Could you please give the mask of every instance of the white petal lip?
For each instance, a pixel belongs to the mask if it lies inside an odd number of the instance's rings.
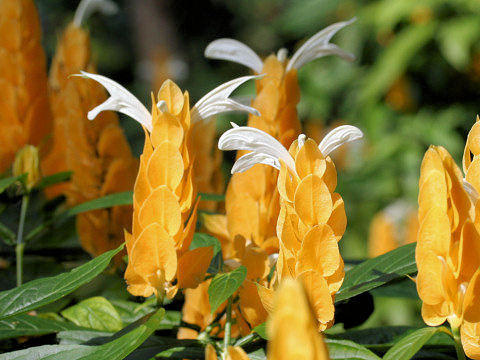
[[[355,59],[354,55],[343,50],[336,45],[329,43],[330,40],[339,30],[355,21],[357,19],[353,18],[350,20],[333,24],[322,30],[313,36],[298,49],[292,57],[287,66],[286,70],[288,71],[294,68],[297,70],[307,63],[321,57],[331,55],[337,55],[344,59],[351,61]]]
[[[247,150],[252,152],[239,158],[232,169],[232,173],[237,172],[242,172],[257,164],[265,164],[280,170],[280,160],[284,161],[287,166],[295,173],[295,165],[294,160],[289,153],[280,142],[270,135],[258,129],[250,127],[239,127],[232,123],[233,128],[225,132],[219,139],[218,146],[219,150]]]
[[[116,82],[102,75],[88,73],[81,70],[81,75],[77,75],[87,78],[89,78],[96,81],[105,87],[110,96],[106,101],[88,112],[88,119],[93,120],[100,112],[109,110],[120,112],[132,118],[142,124],[150,133],[152,130],[152,120],[150,112],[145,107],[135,96],[122,86]]]
[[[244,83],[250,80],[261,78],[263,75],[258,76],[245,76],[234,79],[219,86],[208,93],[198,101],[192,109],[192,121],[194,122],[210,118],[215,115],[226,112],[235,111],[242,111],[253,114],[260,117],[260,113],[255,109],[247,105],[241,103],[229,98],[232,92]]]
[[[348,125],[343,125],[336,128],[331,131],[323,138],[318,147],[322,154],[326,157],[333,151],[344,144],[350,142],[360,139],[364,136],[361,130],[354,126]]]
[[[261,59],[250,47],[239,41],[227,38],[222,38],[212,41],[206,48],[204,54],[205,58],[225,60],[238,63],[248,67],[258,74],[260,74],[263,67],[263,63]]]
[[[116,3],[110,0],[82,0],[78,6],[75,14],[73,22],[75,26],[80,27],[85,20],[93,13],[96,11],[98,11],[106,15],[113,15],[118,11],[118,7]]]

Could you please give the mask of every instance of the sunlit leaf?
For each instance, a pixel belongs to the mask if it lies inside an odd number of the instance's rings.
[[[221,274],[217,274],[212,280],[208,289],[209,299],[211,310],[212,313],[216,311],[218,307],[232,295],[241,285],[245,279],[247,274],[247,270],[245,266],[241,266],[236,269],[228,273]]]

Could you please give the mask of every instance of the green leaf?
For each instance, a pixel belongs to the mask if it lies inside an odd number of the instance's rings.
[[[7,226],[2,223],[0,223],[0,236],[4,242],[8,245],[15,245],[16,243],[16,236],[14,232],[10,230]]]
[[[65,182],[70,180],[72,173],[71,171],[66,171],[64,172],[60,172],[49,176],[43,177],[35,187],[36,188],[41,190],[42,189],[61,183]]]
[[[41,278],[24,284],[19,287],[6,291],[0,292],[0,320],[12,316],[30,311],[57,300],[72,292],[81,286],[89,282],[103,271],[109,265],[110,261],[116,254],[122,250],[124,245],[123,244],[116,249],[107,252],[69,272],[52,277]]]
[[[202,247],[207,247],[212,246],[213,248],[214,255],[211,262],[207,272],[211,274],[216,274],[222,271],[223,267],[223,258],[221,250],[221,245],[220,241],[216,238],[210,235],[203,233],[195,233],[193,239],[189,248],[191,250]]]
[[[120,316],[123,323],[128,324],[133,322],[154,311],[154,306],[148,306],[130,301],[118,299],[111,299],[110,302],[115,308]],[[165,320],[166,316],[165,316],[163,321]],[[165,313],[168,314],[169,312]]]
[[[431,339],[434,334],[441,332],[450,333],[445,327],[426,327],[413,332],[407,335],[402,338],[391,348],[386,353],[383,358],[385,360],[407,360],[412,358],[422,347],[427,341]]]
[[[19,315],[14,317],[0,321],[0,340],[19,337],[20,336],[36,336],[63,331],[80,330],[84,330],[84,329],[74,324],[63,321],[49,319],[36,316],[24,315]]]
[[[5,190],[16,182],[18,181],[22,181],[26,178],[27,174],[21,174],[23,175],[16,176],[0,179],[0,194],[4,192]]]
[[[352,297],[373,289],[385,284],[391,281],[416,272],[415,253],[416,244],[412,243],[398,248],[375,258],[367,260],[347,271],[345,275],[345,279],[341,288],[337,293],[335,300],[336,302],[348,299]]]
[[[160,309],[155,313],[143,324],[122,336],[102,345],[95,346],[81,345],[48,345],[22,350],[0,355],[0,360],[27,360],[31,359],[54,360],[80,360],[96,360],[100,359],[117,360],[122,360],[131,353],[145,341],[158,327],[164,314],[164,309]]]
[[[406,277],[407,278],[402,278],[390,282],[375,289],[371,291],[372,296],[377,297],[393,297],[402,298],[419,299],[418,293],[417,291],[415,282],[411,279]]]
[[[331,360],[337,359],[348,360],[380,360],[380,358],[372,352],[363,346],[347,340],[338,340],[326,339],[327,347],[328,345],[329,355]]]
[[[199,195],[203,201],[213,201],[220,202],[225,201],[225,195],[223,194],[205,193],[199,193]]]
[[[261,337],[266,340],[268,340],[266,326],[266,322],[263,323],[255,327],[253,330],[255,332]]]
[[[124,205],[132,205],[133,201],[133,192],[129,191],[126,192],[116,193],[92,200],[81,204],[71,208],[64,213],[59,216],[67,217],[77,215],[77,214],[89,211],[101,209],[108,208],[115,206]]]
[[[208,289],[209,299],[210,304],[212,313],[216,311],[220,305],[230,297],[241,285],[245,279],[247,274],[247,270],[245,266],[241,266],[236,269],[228,273],[222,274],[217,274],[212,280],[210,285]]]
[[[76,324],[76,325],[91,329],[103,331],[111,331],[113,332],[118,331],[123,328],[123,323],[118,313],[113,305],[108,300],[103,297],[92,297],[66,309],[61,312],[62,316]]]

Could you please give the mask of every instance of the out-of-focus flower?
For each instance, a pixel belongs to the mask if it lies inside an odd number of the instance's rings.
[[[198,200],[196,200],[197,191],[193,173],[194,155],[191,148],[191,129],[192,123],[231,109],[244,109],[244,106],[227,98],[233,89],[252,77],[246,77],[227,83],[211,92],[190,110],[188,92],[182,93],[176,84],[168,80],[160,88],[157,99],[152,99],[152,110],[151,114],[135,97],[119,84],[103,76],[82,72],[83,76],[93,79],[103,85],[111,95],[105,102],[89,112],[88,116],[91,120],[104,110],[115,110],[128,115],[145,127],[145,144],[134,189],[134,208],[132,234],[126,232],[126,241],[129,260],[125,275],[129,292],[134,295],[147,297],[153,294],[161,298],[165,295],[171,299],[181,288],[195,288],[201,282],[213,256],[211,246],[189,250],[196,224]]]
[[[480,246],[478,198],[478,180],[475,174],[478,160],[476,156],[479,139],[477,122],[472,128],[468,137],[463,162],[466,175],[466,180],[449,154],[443,147],[432,146],[426,153],[422,163],[419,185],[419,228],[416,253],[416,260],[418,268],[417,287],[419,295],[423,302],[422,309],[422,317],[429,326],[437,326],[448,320],[454,332],[460,331],[462,343],[466,354],[473,359],[480,359],[479,327],[480,317]]]
[[[375,257],[383,254],[395,249],[400,246],[416,241],[418,229],[418,213],[406,202],[400,200],[393,203],[383,210],[374,216],[370,225],[369,240],[368,239],[369,253],[369,257]]]
[[[406,75],[402,75],[392,85],[388,91],[386,95],[386,103],[393,109],[397,111],[401,111],[405,112],[413,109],[415,105],[415,101],[413,97],[410,83]]]
[[[73,20],[66,28],[59,39],[54,57],[51,65],[48,82],[50,104],[53,115],[53,137],[50,139],[52,143],[49,151],[42,160],[42,170],[45,175],[52,175],[59,172],[72,170],[67,164],[67,138],[69,130],[66,125],[70,120],[67,116],[76,116],[74,120],[87,126],[95,126],[88,123],[85,112],[74,115],[70,107],[72,102],[66,97],[72,95],[72,90],[67,90],[75,80],[69,77],[83,70],[95,73],[95,66],[91,52],[90,39],[88,31],[82,28],[82,25],[93,11],[98,10],[109,14],[116,10],[116,4],[108,0],[82,0],[79,5]],[[45,191],[48,197],[54,197],[66,193],[70,183],[64,183],[49,187]],[[105,98],[101,98],[97,101],[102,102]],[[113,113],[110,118],[115,119]],[[97,86],[92,83],[92,87]],[[126,190],[131,189],[131,185]]]
[[[315,311],[319,329],[323,330],[333,323],[334,309],[333,302],[335,294],[343,282],[343,261],[339,253],[338,244],[346,228],[346,218],[343,201],[340,195],[334,192],[337,180],[335,167],[328,155],[343,144],[360,138],[364,135],[357,127],[345,125],[332,130],[319,145],[301,134],[288,150],[277,140],[268,134],[255,128],[235,126],[223,134],[219,141],[219,148],[223,150],[243,150],[249,152],[238,159],[232,169],[232,173],[245,171],[257,164],[264,164],[279,170],[277,188],[280,195],[280,213],[276,224],[280,250],[276,267],[276,283],[287,277],[299,278],[303,280]],[[273,292],[272,286],[266,287],[259,285],[259,295],[266,310],[270,311],[272,306]]]
[[[39,158],[38,149],[34,146],[30,145],[26,145],[16,154],[12,170],[13,176],[18,176],[27,173],[26,186],[27,190],[31,190],[38,182],[41,178],[41,175],[39,165]]]
[[[17,151],[25,145],[30,144],[39,147],[42,154],[44,147],[44,141],[51,130],[52,124],[52,118],[48,100],[46,66],[45,54],[41,44],[41,31],[38,13],[32,0],[0,0],[0,33],[2,34],[0,44],[0,86],[1,90],[0,123],[1,128],[0,135],[0,173],[6,171],[11,165]]]

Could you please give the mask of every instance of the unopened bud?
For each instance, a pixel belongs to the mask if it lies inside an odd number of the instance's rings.
[[[27,145],[17,152],[13,166],[13,175],[18,176],[27,173],[26,186],[27,190],[31,190],[39,181],[41,179],[41,175],[39,165],[39,155],[38,150],[35,146],[31,145]]]

